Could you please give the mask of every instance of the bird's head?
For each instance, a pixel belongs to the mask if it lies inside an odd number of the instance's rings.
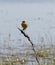
[[[22,21],[22,23],[25,23],[25,21]]]

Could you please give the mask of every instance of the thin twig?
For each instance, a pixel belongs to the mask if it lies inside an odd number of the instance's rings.
[[[24,31],[17,27],[17,28],[24,36],[25,37],[26,37],[31,44],[32,45],[32,49],[34,52],[36,60],[38,63],[40,65],[38,58],[37,59],[36,51],[35,51],[33,42],[30,40],[30,38]]]

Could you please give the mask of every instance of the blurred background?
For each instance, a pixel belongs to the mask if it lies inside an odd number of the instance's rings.
[[[0,0],[0,41],[1,45],[4,41],[4,40],[8,40],[10,35],[11,40],[16,41],[12,44],[17,46],[16,43],[18,44],[21,43],[22,46],[23,42],[28,42],[19,31],[18,31],[16,26],[17,26],[22,29],[21,24],[21,23],[24,19],[28,24],[28,28],[24,31],[30,36],[31,40],[35,43],[33,44],[42,44],[40,42],[42,39],[43,37],[44,39],[45,44],[55,44],[55,0]],[[21,42],[17,41],[18,40],[23,40]]]

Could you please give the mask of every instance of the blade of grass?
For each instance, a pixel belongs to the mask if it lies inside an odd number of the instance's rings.
[[[24,36],[25,37],[26,37],[31,44],[32,45],[32,49],[34,52],[37,63],[40,65],[39,61],[37,57],[36,52],[34,48],[34,45],[30,38],[24,31],[17,27],[17,28]]]

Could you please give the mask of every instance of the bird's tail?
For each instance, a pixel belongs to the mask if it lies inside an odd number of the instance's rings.
[[[25,28],[22,29],[23,31],[27,29]]]

